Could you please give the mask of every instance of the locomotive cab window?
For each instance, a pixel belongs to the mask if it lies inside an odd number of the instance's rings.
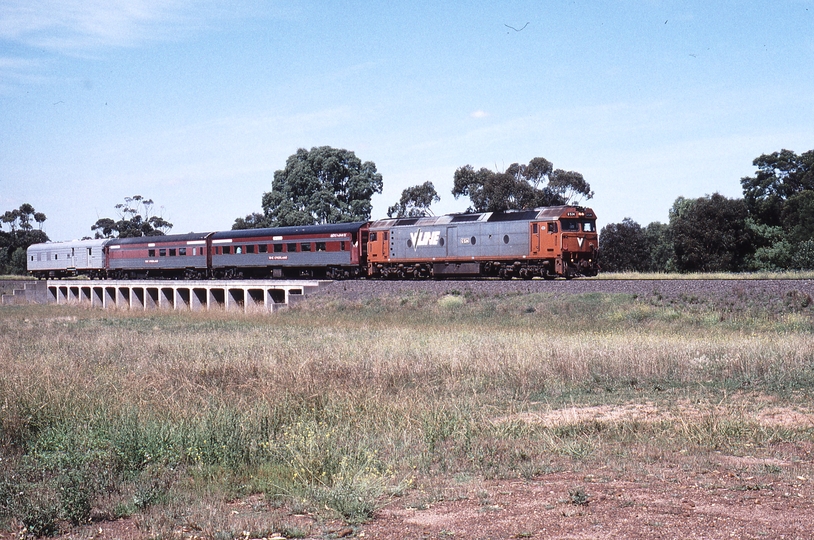
[[[561,219],[560,221],[562,229],[565,233],[565,231],[572,232],[579,231],[579,222],[574,219]]]
[[[369,240],[370,242],[374,242],[377,241],[377,233],[375,232],[371,232],[370,235]]]
[[[549,233],[557,233],[558,231],[558,226],[556,222],[551,222],[547,224],[547,229]]]
[[[582,230],[585,232],[594,232],[596,231],[595,227],[595,223],[592,221],[584,221],[582,225]]]

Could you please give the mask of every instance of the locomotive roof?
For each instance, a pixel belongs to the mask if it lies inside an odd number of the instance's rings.
[[[276,236],[306,234],[326,234],[348,232],[356,232],[368,223],[366,222],[352,222],[345,223],[314,225],[253,229],[243,229],[217,232],[211,237],[215,239],[242,238],[265,236]]]
[[[452,214],[439,216],[383,219],[372,223],[372,228],[399,226],[409,226],[414,225],[427,226],[466,222],[497,222],[543,220],[554,220],[560,218],[570,211],[584,213],[585,217],[596,218],[591,209],[578,206],[566,206],[559,206],[543,207],[530,210],[512,210],[500,212],[472,213]]]
[[[148,236],[124,238],[113,238],[108,241],[107,246],[150,243],[166,243],[205,240],[211,233],[208,232],[204,233],[195,233],[168,235]]]

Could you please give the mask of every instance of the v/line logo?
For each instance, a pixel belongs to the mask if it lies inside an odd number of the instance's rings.
[[[410,233],[410,238],[412,246],[416,249],[420,246],[435,246],[439,245],[440,235],[441,230],[431,231],[426,231],[422,232],[419,228],[416,232]]]

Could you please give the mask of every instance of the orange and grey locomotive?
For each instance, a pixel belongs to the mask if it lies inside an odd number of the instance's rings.
[[[543,278],[593,276],[597,274],[597,248],[596,217],[591,209],[573,206],[558,206],[525,211],[462,214],[433,217],[388,219],[372,222],[369,230],[368,275],[399,278],[432,277],[460,277]]]

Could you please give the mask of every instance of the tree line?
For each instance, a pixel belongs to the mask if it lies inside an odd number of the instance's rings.
[[[237,229],[366,221],[370,219],[372,195],[382,192],[383,178],[372,161],[362,162],[352,151],[324,146],[299,150],[287,159],[285,168],[274,173],[271,190],[263,195],[261,205],[263,210],[236,219],[232,228]],[[554,168],[552,163],[544,158],[536,157],[527,164],[512,163],[505,171],[494,171],[484,168],[476,170],[470,165],[461,166],[455,172],[452,194],[455,198],[466,197],[471,201],[467,212],[489,212],[565,204],[582,197],[590,198],[594,195],[581,173]],[[404,189],[397,203],[389,207],[387,213],[389,217],[415,217],[432,214],[431,205],[441,199],[431,181]]]
[[[603,271],[677,272],[731,272],[767,270],[814,269],[814,150],[798,155],[788,149],[755,158],[756,175],[742,178],[743,198],[731,199],[716,193],[698,198],[678,197],[669,212],[669,223],[655,222],[643,227],[630,218],[604,226],[600,232],[600,254]],[[270,191],[262,194],[260,211],[235,219],[232,229],[240,229],[366,221],[371,218],[372,196],[383,191],[383,178],[372,161],[361,161],[352,151],[325,146],[298,150],[286,160],[285,168],[274,172]],[[546,158],[535,157],[526,164],[512,163],[504,172],[464,165],[454,172],[452,196],[469,198],[468,212],[490,212],[579,203],[583,198],[591,199],[594,194],[585,178],[579,172],[556,169]],[[49,241],[41,227],[46,217],[27,203],[0,216],[7,231],[0,228],[0,273],[25,273],[25,250],[30,244]],[[135,194],[114,207],[119,218],[100,218],[90,228],[96,238],[164,235],[173,225],[152,212],[154,201]],[[389,217],[415,217],[432,215],[431,205],[441,200],[431,181],[404,189],[399,200],[386,211]]]
[[[675,272],[723,272],[814,270],[814,149],[800,155],[786,149],[769,154],[763,154],[754,160],[755,174],[741,179],[743,198],[728,198],[716,193],[697,198],[678,197],[670,210],[668,223],[653,222],[644,227],[629,218],[604,226],[600,232],[600,255],[602,271]]]
[[[0,222],[3,226],[0,230],[0,275],[7,274],[24,274],[26,270],[26,251],[29,245],[48,241],[48,237],[42,230],[42,226],[46,219],[46,214],[36,211],[31,204],[25,203],[18,208],[4,212],[0,217]],[[32,223],[38,224],[36,229]]]

